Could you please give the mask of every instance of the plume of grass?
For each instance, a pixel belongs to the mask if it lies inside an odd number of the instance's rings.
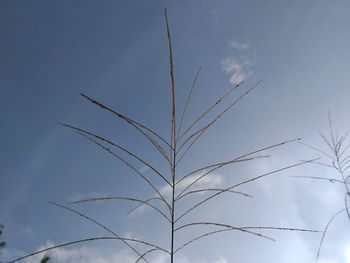
[[[316,258],[316,262],[319,260],[323,243],[324,243],[327,232],[330,226],[336,217],[346,212],[348,218],[350,221],[350,211],[348,201],[350,194],[350,190],[349,182],[350,174],[347,172],[350,168],[350,155],[348,152],[350,145],[348,141],[347,141],[350,130],[345,133],[341,136],[339,136],[339,133],[334,130],[333,124],[330,112],[328,113],[329,137],[319,131],[319,134],[328,149],[327,151],[318,148],[311,145],[300,142],[301,144],[322,154],[326,159],[324,162],[315,161],[312,163],[326,167],[332,169],[336,172],[337,178],[333,178],[318,176],[295,176],[293,177],[305,178],[315,180],[320,180],[327,181],[333,183],[342,184],[344,187],[344,208],[337,212],[330,218],[322,232],[322,236],[319,243]]]
[[[112,114],[117,118],[127,123],[136,130],[156,149],[160,156],[168,165],[169,173],[160,172],[159,168],[122,145],[92,131],[71,125],[61,123],[61,125],[79,134],[129,168],[141,179],[151,187],[154,192],[152,196],[144,198],[125,196],[115,196],[93,197],[73,201],[71,205],[76,204],[99,201],[130,201],[138,204],[129,211],[128,216],[141,206],[146,206],[152,209],[169,224],[169,243],[166,248],[149,241],[122,237],[104,224],[81,212],[68,206],[52,202],[51,204],[76,215],[94,224],[109,234],[109,236],[100,236],[76,240],[56,245],[34,252],[11,261],[9,263],[15,262],[45,252],[62,247],[100,240],[113,240],[122,242],[137,255],[135,263],[141,261],[148,262],[147,255],[156,252],[161,252],[169,255],[169,262],[174,263],[176,253],[194,242],[213,235],[228,231],[239,232],[270,240],[274,239],[259,232],[268,230],[318,232],[314,230],[286,227],[262,226],[249,226],[239,227],[218,222],[208,222],[204,220],[200,222],[195,222],[179,225],[179,221],[198,207],[225,193],[230,193],[236,196],[253,197],[249,194],[236,190],[239,186],[254,182],[270,175],[275,174],[294,167],[317,161],[318,159],[303,161],[286,166],[258,175],[252,176],[233,185],[220,187],[209,186],[203,188],[189,189],[217,170],[226,166],[268,158],[267,150],[283,146],[299,140],[295,139],[260,148],[229,160],[207,165],[188,172],[184,176],[179,177],[177,168],[190,149],[195,145],[205,132],[209,130],[239,102],[249,94],[259,85],[261,81],[245,90],[242,94],[233,99],[227,106],[218,110],[218,114],[208,120],[209,113],[222,106],[222,102],[227,99],[239,87],[244,85],[241,83],[231,88],[198,117],[182,132],[183,123],[189,109],[190,103],[201,69],[197,73],[187,97],[185,105],[178,122],[177,115],[179,111],[176,105],[176,96],[173,51],[171,33],[166,8],[164,12],[169,54],[171,106],[170,125],[170,139],[165,139],[160,133],[96,100],[85,94],[79,94],[85,99],[99,108]],[[221,228],[198,236],[186,241],[181,237],[181,229],[190,228],[196,226],[208,226]],[[151,176],[145,175],[137,169],[133,162],[144,165],[150,169]],[[191,206],[184,213],[178,213],[177,209],[185,199]],[[165,195],[162,191],[163,185],[159,185],[154,181],[157,177],[170,189],[170,196]],[[200,173],[204,173],[191,181],[183,189],[178,185]],[[205,196],[203,200],[196,203],[192,198],[200,194]],[[200,122],[207,123],[193,132]],[[143,244],[142,252],[136,245]]]

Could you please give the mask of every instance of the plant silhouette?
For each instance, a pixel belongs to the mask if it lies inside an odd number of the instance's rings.
[[[345,213],[350,221],[349,199],[350,195],[349,184],[350,176],[349,172],[350,166],[350,156],[349,152],[350,144],[348,138],[350,130],[343,134],[342,135],[338,133],[333,126],[333,124],[330,112],[328,112],[329,136],[324,135],[323,133],[319,133],[323,141],[327,148],[327,150],[325,151],[313,146],[304,143],[300,143],[322,154],[326,158],[326,162],[317,161],[313,161],[315,164],[332,169],[336,172],[336,177],[301,176],[297,177],[307,178],[315,180],[325,180],[331,183],[342,184],[344,187],[344,208],[338,211],[330,218],[322,232],[322,236],[319,244],[316,258],[316,262],[319,260],[321,251],[322,245],[325,239],[327,231],[334,220],[339,216]]]
[[[226,193],[234,194],[238,196],[247,197],[251,196],[236,189],[240,186],[245,185],[256,181],[273,174],[314,161],[314,160],[300,162],[286,166],[252,177],[243,180],[238,183],[219,188],[212,187],[194,188],[201,182],[215,171],[227,166],[252,161],[258,159],[268,158],[266,151],[294,142],[299,141],[299,138],[281,142],[252,151],[221,162],[215,163],[189,171],[180,178],[177,172],[178,167],[189,151],[208,130],[212,127],[230,110],[257,87],[260,82],[246,89],[210,120],[210,114],[215,109],[221,106],[223,101],[228,99],[229,95],[243,86],[243,81],[231,88],[194,120],[188,127],[184,128],[184,122],[201,68],[197,72],[182,111],[177,108],[172,41],[166,8],[164,11],[169,51],[170,82],[171,98],[171,126],[170,139],[163,137],[160,133],[129,117],[116,111],[105,104],[85,94],[80,94],[83,98],[122,121],[126,122],[129,126],[135,129],[152,145],[169,168],[170,173],[166,174],[146,160],[122,145],[92,131],[64,123],[60,124],[84,137],[128,167],[154,191],[154,195],[146,199],[128,196],[103,196],[78,200],[71,202],[75,204],[99,201],[118,200],[130,201],[138,204],[129,212],[131,213],[141,206],[146,206],[158,213],[160,218],[169,223],[169,247],[164,247],[146,240],[123,237],[97,220],[69,206],[51,202],[49,203],[75,214],[102,228],[108,235],[76,240],[53,246],[29,254],[9,262],[15,262],[34,255],[58,248],[76,244],[100,240],[117,240],[123,243],[138,256],[134,263],[142,261],[149,262],[148,255],[157,252],[164,253],[169,256],[169,262],[173,263],[176,254],[183,249],[194,242],[209,236],[228,231],[239,232],[265,239],[272,240],[274,239],[258,231],[262,230],[296,231],[315,232],[319,231],[298,228],[265,226],[237,226],[225,224],[218,222],[201,221],[181,224],[181,220],[189,215],[199,207],[211,200]],[[171,193],[169,199],[161,190],[162,186],[155,184],[152,179],[140,172],[130,160],[135,161],[145,166],[169,188]],[[181,240],[181,230],[197,226],[212,226],[218,229],[214,231],[209,231],[198,236],[194,236],[188,240]],[[203,196],[198,194],[206,195],[201,201],[195,202],[184,212],[178,214],[177,209],[185,198],[189,199],[195,196]],[[207,122],[203,126],[198,127],[201,122]],[[185,187],[178,187],[185,182]],[[137,246],[142,245],[142,250]]]

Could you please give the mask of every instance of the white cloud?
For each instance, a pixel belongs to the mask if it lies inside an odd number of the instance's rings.
[[[236,85],[240,83],[245,80],[252,75],[252,71],[251,70],[247,70],[243,63],[239,62],[236,58],[232,57],[228,57],[221,61],[223,69],[230,75],[230,80],[229,80],[231,84]]]
[[[231,84],[236,85],[250,77],[253,74],[252,67],[254,64],[251,59],[248,53],[250,49],[250,45],[245,42],[241,42],[234,40],[229,45],[231,49],[232,54],[221,60],[221,64],[223,69],[226,73],[230,75],[230,79],[229,80]]]

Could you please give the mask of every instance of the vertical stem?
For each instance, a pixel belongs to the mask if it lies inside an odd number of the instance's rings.
[[[172,188],[172,192],[171,215],[171,249],[170,253],[171,259],[171,263],[175,262],[174,261],[174,247],[175,221],[174,217],[175,213],[175,198],[176,166],[176,110],[175,90],[174,75],[174,71],[173,58],[172,49],[171,36],[168,21],[166,8],[164,11],[165,15],[167,31],[168,42],[169,48],[169,55],[170,73],[171,81],[172,103],[172,112],[171,135],[171,144],[172,148],[170,150],[170,159],[172,159],[171,166]]]
[[[172,204],[171,223],[171,263],[173,263],[174,253],[174,238],[175,220],[174,216],[175,208],[175,177],[176,173],[175,168],[175,163],[176,159],[175,150],[173,156],[172,176],[173,179],[172,184]],[[175,146],[174,149],[176,148]]]

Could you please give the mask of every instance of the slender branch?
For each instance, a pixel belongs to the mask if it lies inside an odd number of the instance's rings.
[[[170,206],[164,197],[151,181],[136,169],[136,168],[123,158],[117,154],[95,140],[91,138],[85,134],[78,132],[81,136],[83,136],[91,141],[115,157],[121,161],[130,168],[138,175],[147,182],[158,195],[167,206],[170,210]]]
[[[331,151],[334,152],[334,150],[331,144],[327,139],[323,133],[319,132],[319,133],[321,137],[329,148],[330,148]]]
[[[323,231],[298,228],[282,227],[261,226],[252,226],[240,227],[236,227],[231,225],[214,222],[193,222],[191,223],[185,224],[178,227],[174,230],[177,231],[186,228],[194,226],[203,225],[216,226],[239,230],[255,229],[264,230],[271,230],[290,231],[297,231],[304,232],[319,233]]]
[[[185,150],[179,158],[177,162],[177,164],[182,160],[185,155],[194,144],[201,136],[203,133],[215,124],[217,120],[218,120],[230,109],[237,103],[252,91],[262,82],[260,81],[254,85],[250,88],[243,94],[234,101],[227,107],[208,124],[190,136],[180,145],[177,151],[177,154],[181,149],[192,137],[196,136],[194,140],[191,143]],[[199,132],[198,136],[195,135]]]
[[[167,221],[171,222],[168,216],[163,213],[159,208],[143,200],[142,200],[135,198],[128,197],[114,196],[107,196],[103,197],[100,197],[83,199],[77,200],[69,203],[73,204],[84,203],[88,202],[101,201],[119,200],[123,200],[141,203],[148,206],[152,208],[162,215]]]
[[[315,179],[320,180],[324,180],[328,181],[332,183],[340,183],[344,184],[344,182],[340,180],[333,178],[315,177],[317,176],[289,176],[292,177],[304,178]]]
[[[229,95],[243,83],[243,81],[241,81],[241,82],[231,88],[222,96],[213,104],[204,112],[186,129],[184,133],[179,136],[178,140],[180,140],[204,117],[216,107]]]
[[[270,237],[267,236],[256,232],[250,231],[250,229],[267,230],[291,231],[309,232],[314,233],[318,233],[321,231],[305,229],[298,228],[280,227],[260,226],[256,227],[252,226],[244,227],[235,227],[231,225],[224,224],[213,222],[194,222],[192,223],[186,224],[181,226],[177,228],[176,229],[175,231],[189,227],[201,225],[206,225],[213,226],[224,227],[225,229],[218,230],[206,233],[196,237],[187,242],[182,245],[177,249],[176,249],[175,253],[191,243],[205,237],[215,234],[227,231],[240,231],[245,233],[250,234],[263,238],[273,241],[276,241]]]
[[[171,147],[169,143],[157,133],[151,129],[136,121],[120,113],[113,110],[107,106],[101,103],[82,93],[80,93],[81,96],[89,101],[105,110],[109,111],[110,112],[119,118],[125,121],[135,128],[147,138],[153,144],[154,144],[154,140],[146,133],[141,129],[143,129],[149,132],[158,138],[162,141],[168,146]],[[155,145],[158,150],[161,149],[164,153],[164,150],[159,144]],[[159,146],[160,148],[157,147]]]
[[[225,190],[222,188],[209,188],[205,189],[201,189],[190,191],[178,197],[175,201],[178,201],[186,196],[195,194],[197,193],[208,192],[212,191],[219,192]],[[225,192],[227,192],[236,194],[241,195],[243,196],[252,198],[254,196],[245,193],[236,191],[229,190]]]
[[[231,228],[233,229],[228,228],[230,229],[222,229],[210,232],[197,236],[197,237],[190,240],[182,245],[178,248],[176,249],[174,253],[176,253],[181,250],[185,247],[194,242],[200,239],[216,234],[229,231],[240,231],[254,235],[258,237],[267,239],[271,241],[275,241],[274,239],[256,232],[250,231],[244,231],[240,229]]]
[[[215,171],[225,166],[226,165],[234,163],[246,161],[250,161],[259,158],[264,158],[268,156],[258,156],[260,157],[255,157],[244,159],[237,160],[226,163],[220,164],[220,165],[213,168],[206,172],[202,175],[197,178],[193,181],[180,192],[177,196],[175,200],[177,200],[182,195],[191,187],[196,183],[198,182],[205,177]]]
[[[125,148],[115,143],[96,134],[92,132],[79,128],[75,127],[71,125],[60,123],[63,126],[72,129],[76,131],[84,134],[89,135],[96,138],[97,139],[113,146],[116,147],[135,159],[139,161],[148,167],[157,174],[169,185],[170,185],[169,181],[158,171],[151,165],[141,158],[131,152]]]
[[[308,163],[311,161],[317,160],[318,159],[313,159],[313,160],[301,162],[296,164],[291,165],[281,168],[263,174],[244,181],[226,188],[223,190],[210,196],[196,204],[189,209],[177,218],[175,221],[176,222],[192,211],[199,206],[205,203],[211,199],[218,196],[227,191],[242,185],[255,181],[267,176],[295,167]]]
[[[312,149],[320,153],[321,153],[326,156],[332,160],[334,160],[334,157],[331,155],[325,152],[318,148],[311,145],[305,144],[307,143],[299,142],[300,144]]]
[[[143,257],[150,253],[155,251],[159,251],[160,250],[156,248],[152,248],[154,249],[151,249],[145,252],[140,256],[139,257],[134,263],[138,263]]]
[[[188,106],[192,96],[193,91],[196,85],[197,80],[201,70],[201,68],[200,66],[196,75],[191,88],[187,97],[186,103],[183,111],[181,115],[180,121],[178,129],[177,134],[180,134],[182,125],[185,115],[187,111]]]
[[[140,207],[145,204],[141,203],[137,205],[128,212],[125,217],[127,217],[135,211]],[[152,198],[148,198],[148,199],[143,201],[146,203],[148,203],[153,200],[161,200],[162,202],[162,199],[158,197],[153,197]],[[169,207],[168,207],[169,209],[171,208]]]
[[[331,168],[335,168],[333,166],[323,162],[316,161],[311,163],[326,167]],[[303,161],[302,159],[301,161]]]
[[[179,180],[176,182],[178,183],[190,176],[196,173],[207,169],[210,168],[222,165],[223,164],[229,164],[232,162],[234,162],[243,158],[245,158],[254,154],[274,148],[293,142],[301,140],[299,139],[301,138],[297,138],[295,139],[289,140],[279,143],[258,149],[253,151],[237,157],[231,160],[225,162],[217,163],[200,168],[193,171],[192,171],[184,176]]]
[[[48,203],[57,207],[61,208],[76,214],[80,216],[89,221],[90,221],[99,226],[105,230],[109,233],[118,238],[120,238],[121,237],[109,228],[102,224],[96,220],[78,211],[63,205],[54,202],[50,202]],[[144,255],[142,255],[131,245],[126,241],[122,239],[120,240],[125,244],[131,249],[139,256],[140,260],[142,259],[146,262],[148,262],[144,257]]]
[[[341,158],[343,154],[344,155],[346,153],[350,146],[350,143],[348,143],[339,154],[339,155]]]
[[[322,245],[324,241],[324,239],[329,227],[335,218],[342,213],[346,211],[346,209],[343,209],[334,214],[332,218],[330,219],[326,225],[326,226],[323,232],[322,237],[319,244],[316,258],[316,262],[318,261],[320,254]]]
[[[253,227],[249,226],[247,227],[240,227],[243,229],[253,229],[270,230],[288,231],[306,232],[313,233],[322,233],[322,231],[310,229],[297,228],[285,227],[280,227],[262,226],[255,226]]]
[[[170,252],[160,247],[150,243],[141,240],[130,238],[122,238],[114,237],[105,236],[101,237],[95,237],[77,240],[68,242],[53,246],[40,250],[31,253],[8,262],[9,263],[13,263],[24,259],[41,253],[49,251],[55,249],[72,245],[82,243],[100,240],[121,240],[139,243],[155,248],[156,248],[169,254],[170,254]]]

